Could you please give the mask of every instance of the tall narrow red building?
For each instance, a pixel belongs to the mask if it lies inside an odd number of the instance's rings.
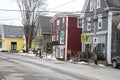
[[[81,51],[82,46],[81,39],[82,29],[80,25],[79,27],[79,16],[81,15],[75,14],[71,14],[61,13],[63,14],[58,14],[53,17],[51,21],[52,21],[51,37],[52,45],[53,43],[53,53],[56,58],[64,60],[68,60],[79,51]]]

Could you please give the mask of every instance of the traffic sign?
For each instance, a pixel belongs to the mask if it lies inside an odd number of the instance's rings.
[[[98,44],[98,37],[93,37],[93,44]]]

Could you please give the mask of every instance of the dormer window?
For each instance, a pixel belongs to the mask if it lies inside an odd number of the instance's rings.
[[[101,7],[101,0],[97,0],[97,9]]]

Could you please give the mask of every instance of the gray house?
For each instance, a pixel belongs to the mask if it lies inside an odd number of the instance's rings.
[[[51,42],[50,41],[51,30],[51,26],[52,26],[50,22],[50,21],[52,17],[46,16],[40,16],[38,22],[37,34],[36,41],[36,48],[42,48],[42,52],[46,52],[46,47],[47,43]]]
[[[83,14],[81,16],[83,30],[83,34],[89,34],[90,36],[90,40],[92,40],[88,42],[84,42],[83,45],[82,49],[83,49],[82,51],[90,50],[88,51],[92,52],[93,50],[93,44],[95,43],[97,44],[96,51],[97,49],[97,54],[102,55],[105,60],[106,60],[108,64],[111,64],[111,59],[114,55],[119,53],[120,55],[120,44],[119,46],[120,42],[119,40],[120,36],[119,35],[120,31],[119,33],[120,25],[120,0],[96,0],[96,19],[94,19],[94,0],[86,0],[85,3],[83,10]],[[96,31],[96,37],[94,37],[94,28]],[[94,22],[96,22],[96,29],[94,26]],[[94,43],[94,38],[97,41],[95,42]]]

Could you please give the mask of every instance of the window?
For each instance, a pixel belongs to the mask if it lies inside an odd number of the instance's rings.
[[[79,16],[77,22],[77,27],[80,28],[82,27],[82,18],[81,20]]]
[[[87,30],[90,31],[91,29],[91,18],[89,16],[87,19],[88,23],[87,24]]]
[[[93,11],[93,0],[90,0],[90,11]]]
[[[62,18],[62,28],[66,27],[65,26],[65,18]]]
[[[85,44],[85,52],[91,52],[91,44]]]
[[[52,41],[55,41],[55,35],[52,35]]]
[[[97,9],[101,7],[101,0],[97,0]]]
[[[103,43],[99,43],[98,45],[97,43],[96,51],[99,53],[103,53],[104,47],[105,49],[105,44]]]
[[[66,32],[62,31],[60,33],[60,44],[64,44],[64,39],[65,33]]]
[[[100,13],[98,16],[98,29],[102,29],[102,15]]]
[[[63,58],[64,56],[64,47],[60,47],[60,58]]]
[[[65,18],[62,18],[62,22],[64,25],[65,21]]]
[[[90,31],[91,29],[91,23],[87,23],[87,30]]]
[[[60,20],[57,20],[57,21],[56,25],[59,26],[60,24]]]

